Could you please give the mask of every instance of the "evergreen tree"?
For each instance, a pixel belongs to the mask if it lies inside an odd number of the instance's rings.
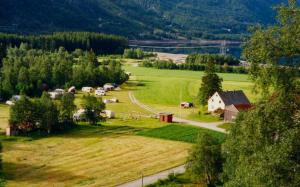
[[[220,183],[220,177],[222,170],[222,163],[223,161],[221,153],[221,144],[211,136],[205,133],[200,135],[196,144],[191,151],[191,152],[187,160],[187,170],[195,180],[200,180],[201,184],[205,183],[209,186],[215,186]]]
[[[205,74],[202,78],[202,81],[198,96],[199,98],[200,104],[205,106],[206,105],[208,100],[214,93],[218,91],[222,91],[222,81],[223,81],[215,72],[215,67],[213,62],[209,62],[206,67]]]
[[[59,103],[59,116],[60,122],[64,124],[68,124],[73,123],[73,114],[76,108],[76,105],[74,103],[75,97],[71,94],[66,94],[62,96]]]

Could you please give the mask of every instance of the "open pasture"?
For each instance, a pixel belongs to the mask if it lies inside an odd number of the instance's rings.
[[[181,141],[185,142],[194,143],[196,142],[199,135],[199,134],[203,133],[207,133],[216,138],[219,142],[223,142],[225,138],[225,134],[208,130],[206,129],[196,127],[187,125],[174,124],[172,125],[164,126],[160,128],[151,129],[138,132],[138,135],[149,137],[164,139],[168,140]]]
[[[134,91],[135,96],[139,101],[148,105],[159,111],[164,111],[173,112],[177,116],[190,119],[209,122],[212,121],[217,121],[218,119],[212,116],[205,115],[205,109],[197,106],[197,95],[201,82],[201,78],[205,72],[177,70],[164,70],[149,68],[126,66],[126,71],[132,72],[132,79],[138,81],[139,85]],[[256,97],[252,92],[253,85],[248,78],[248,76],[243,74],[218,74],[224,79],[223,86],[223,90],[243,90],[251,101],[255,101]],[[184,101],[190,101],[195,103],[197,108],[187,109],[180,109],[179,104]],[[201,115],[197,115],[200,110]]]

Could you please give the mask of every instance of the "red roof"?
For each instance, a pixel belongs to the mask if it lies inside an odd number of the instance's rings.
[[[251,104],[236,104],[238,105],[234,105],[238,111],[242,111],[250,109],[252,106]]]

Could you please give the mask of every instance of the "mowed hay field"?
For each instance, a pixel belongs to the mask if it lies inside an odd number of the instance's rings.
[[[167,111],[172,112],[178,116],[191,119],[197,120],[197,115],[199,110],[199,107],[192,109],[179,109],[180,102],[187,101],[193,102],[197,105],[197,99],[196,99],[201,82],[201,78],[204,74],[204,72],[179,70],[163,70],[151,68],[137,67],[127,65],[125,69],[133,74],[132,75],[131,79],[139,82],[139,86],[134,91],[134,95],[139,101],[148,105],[154,108],[158,111]],[[218,74],[224,79],[223,86],[223,90],[243,90],[251,101],[255,101],[256,97],[252,92],[253,85],[248,78],[248,75],[240,74]],[[209,116],[203,116],[198,120],[208,121],[206,122],[216,121],[216,118]],[[205,111],[203,108],[201,111]]]
[[[144,137],[136,135],[140,131],[164,127],[166,124],[158,122],[158,120],[142,117],[150,114],[148,112],[131,103],[128,96],[128,91],[134,88],[134,83],[131,80],[118,91],[109,92],[105,98],[117,97],[120,101],[120,103],[107,104],[107,109],[113,109],[116,113],[118,118],[101,123],[103,126],[91,126],[83,124],[72,130],[61,134],[48,137],[15,137],[9,138],[1,137],[3,144],[3,170],[6,177],[6,185],[19,187],[43,186],[114,186],[140,178],[142,171],[144,175],[153,174],[185,163],[186,157],[191,146],[189,143]],[[5,119],[8,119],[8,107],[3,105],[0,109],[1,114],[6,110]],[[79,108],[83,94],[81,93],[76,96],[76,103]]]
[[[0,104],[0,132],[4,132],[6,127],[7,127],[8,123],[9,113],[9,106],[2,104]]]
[[[7,186],[26,186],[30,187],[35,186],[113,186],[139,178],[142,171],[144,175],[149,175],[184,163],[187,155],[187,151],[190,147],[190,144],[179,142],[169,141],[124,134],[124,132],[131,130],[123,127],[118,127],[121,129],[109,129],[107,133],[104,127],[98,129],[97,127],[87,130],[83,129],[66,135],[29,141],[5,142],[3,157],[4,163],[4,171],[7,178]]]

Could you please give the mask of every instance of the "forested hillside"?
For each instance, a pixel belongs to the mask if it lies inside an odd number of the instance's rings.
[[[14,0],[2,0],[0,8],[0,31],[5,32],[32,33],[47,33],[57,31],[92,31],[124,35],[130,38],[177,38],[181,36],[186,37],[202,37],[207,38],[229,36],[233,37],[245,32],[248,26],[256,23],[267,24],[274,22],[274,10],[270,7],[288,0],[180,0],[108,0]]]

